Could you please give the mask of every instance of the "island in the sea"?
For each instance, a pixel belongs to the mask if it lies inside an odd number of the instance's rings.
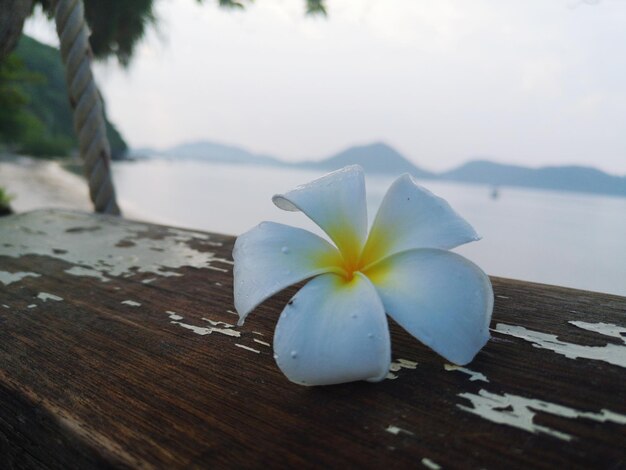
[[[575,166],[551,166],[534,168],[498,163],[484,159],[473,160],[449,171],[437,173],[420,168],[391,146],[381,142],[351,147],[325,158],[298,162],[288,162],[269,155],[257,154],[236,146],[227,145],[206,141],[199,141],[180,145],[164,150],[157,150],[145,148],[133,150],[131,154],[136,157],[151,157],[177,159],[195,159],[210,162],[235,164],[258,165],[316,169],[330,171],[352,164],[359,164],[370,174],[398,175],[406,172],[417,178],[443,180],[490,185],[494,187],[509,186],[601,194],[626,197],[626,176],[611,175],[591,167]]]

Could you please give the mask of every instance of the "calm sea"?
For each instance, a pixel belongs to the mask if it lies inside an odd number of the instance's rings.
[[[489,274],[500,276],[616,294],[626,296],[626,199],[583,194],[501,187],[497,199],[491,198],[491,187],[424,180],[422,184],[436,194],[443,197],[476,228],[483,239],[455,250],[475,262]],[[113,168],[118,195],[129,211],[145,220],[178,226],[236,235],[245,231],[264,220],[270,220],[306,228],[320,233],[301,213],[285,213],[272,205],[271,195],[289,190],[322,174],[314,171],[251,166],[214,164],[194,161],[154,160],[116,163]],[[372,221],[376,209],[393,178],[369,175],[367,181],[369,217]]]

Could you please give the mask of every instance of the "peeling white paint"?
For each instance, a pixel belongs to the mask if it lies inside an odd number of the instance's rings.
[[[414,433],[410,431],[406,430],[403,429],[393,425],[389,425],[385,430],[385,431],[394,435],[398,435],[398,434],[402,433],[410,435],[414,435]]]
[[[13,273],[5,271],[0,271],[0,282],[6,286],[11,284],[15,282],[18,282],[27,277],[40,277],[41,275],[37,273],[29,272],[15,272]]]
[[[241,333],[240,332],[228,327],[227,328],[207,327],[201,327],[181,322],[184,318],[184,317],[176,313],[171,311],[167,311],[170,321],[170,323],[175,324],[181,327],[189,330],[199,335],[206,335],[214,333],[217,333],[233,337],[240,337]]]
[[[586,419],[601,422],[612,422],[626,426],[626,416],[604,409],[597,413],[580,411],[550,402],[508,394],[498,395],[481,389],[478,394],[462,393],[457,396],[467,399],[471,402],[472,407],[456,404],[459,408],[493,422],[518,428],[533,433],[542,433],[569,442],[574,436],[551,428],[533,423],[537,412],[542,412],[569,419]]]
[[[182,277],[182,274],[176,272],[170,271],[161,271],[159,274],[163,277]]]
[[[10,306],[5,304],[2,304],[2,308],[3,307],[7,309],[10,309]]]
[[[497,298],[505,299],[509,299],[510,297],[502,295],[496,295]]]
[[[395,362],[391,362],[390,369],[390,370],[395,372],[400,370],[403,368],[412,370],[416,369],[418,363],[416,362],[405,359],[400,358]]]
[[[235,326],[234,324],[230,324],[226,322],[218,321],[216,321],[203,317],[202,320],[207,322],[211,324],[213,326],[223,326],[227,328],[234,328]]]
[[[440,470],[441,468],[441,466],[435,462],[427,458],[423,458],[421,461],[422,464],[426,467],[432,470]]]
[[[171,321],[172,324],[175,324],[180,326],[186,329],[190,330],[196,334],[201,335],[206,335],[210,334],[214,331],[212,328],[200,327],[180,322],[181,321]]]
[[[232,310],[226,310],[226,312],[234,315],[239,316],[238,313]]]
[[[171,320],[181,320],[185,317],[179,315],[172,311],[166,311],[166,312]]]
[[[31,304],[26,307],[29,309],[35,308],[38,306],[35,304]]]
[[[494,331],[504,334],[516,337],[532,343],[533,347],[550,350],[571,359],[576,359],[580,358],[603,361],[615,365],[622,367],[626,367],[626,346],[612,344],[608,344],[604,346],[588,346],[565,342],[558,340],[556,335],[549,334],[527,329],[520,326],[508,325],[498,323]]]
[[[45,302],[48,300],[61,301],[65,300],[63,298],[49,293],[44,292],[40,292],[36,297]]]
[[[466,374],[470,376],[469,381],[480,381],[489,382],[486,376],[482,373],[471,370],[467,368],[451,364],[444,364],[445,371],[457,371]]]
[[[125,300],[121,302],[123,304],[134,307],[140,307],[142,304],[138,302],[131,300]]]
[[[208,269],[216,271],[225,273],[229,272],[229,269],[222,268],[210,265],[206,266],[204,266]],[[220,262],[224,262],[224,260],[219,260]]]
[[[577,327],[585,330],[620,339],[626,344],[626,327],[622,327],[617,325],[606,323],[591,323],[580,321],[569,321],[569,323]]]
[[[147,278],[149,279],[145,279],[141,281],[144,284],[148,284],[153,282],[158,279],[156,278]]]
[[[406,359],[400,358],[396,361],[391,362],[390,367],[390,371],[385,378],[389,380],[394,380],[398,378],[398,375],[392,372],[397,372],[404,368],[404,369],[415,370],[418,364],[417,362]]]
[[[98,279],[102,282],[108,282],[111,280],[104,276],[101,272],[94,269],[79,266],[75,266],[64,271],[64,272],[71,275],[78,276],[89,277],[93,277]]]
[[[95,277],[104,282],[112,277],[129,277],[139,273],[150,273],[157,276],[181,276],[173,270],[186,266],[230,272],[231,260],[216,257],[214,252],[196,250],[188,245],[189,241],[200,240],[206,247],[211,235],[171,228],[159,233],[160,239],[152,239],[145,236],[146,226],[119,218],[102,218],[91,215],[66,211],[53,211],[49,215],[38,211],[17,215],[0,222],[4,243],[0,245],[0,255],[16,258],[29,254],[42,255],[64,261],[76,266],[64,272],[72,275]],[[97,239],[97,243],[84,243],[86,231],[90,239]],[[122,242],[132,243],[131,249]]]
[[[260,354],[260,351],[242,344],[236,343],[235,342],[235,346],[253,352],[257,354]]]
[[[256,338],[253,338],[253,341],[257,343],[267,347],[271,347],[271,344],[267,342],[260,340]]]
[[[184,230],[175,228],[168,228],[168,233],[174,236],[174,240],[183,242],[188,241],[191,237],[199,239],[206,241],[210,240],[210,235],[205,233],[188,230]],[[212,246],[222,246],[222,242],[210,242],[209,244]]]

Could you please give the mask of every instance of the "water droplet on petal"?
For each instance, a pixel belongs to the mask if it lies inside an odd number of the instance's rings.
[[[290,354],[291,357],[295,359],[296,357],[297,359],[297,351],[293,350],[292,350]]]
[[[369,339],[373,339],[374,338],[374,334],[373,333],[369,333],[368,336]]]
[[[284,246],[281,248],[281,252],[284,254],[288,254],[290,253],[290,249],[286,246]]]

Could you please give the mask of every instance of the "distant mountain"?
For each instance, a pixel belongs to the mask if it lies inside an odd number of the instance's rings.
[[[186,143],[160,151],[153,151],[152,155],[176,158],[196,159],[206,161],[235,164],[279,165],[284,165],[285,163],[273,157],[256,154],[235,146],[221,144],[208,141],[198,141],[196,142]],[[151,149],[141,149],[148,152]]]
[[[474,183],[480,183],[498,185],[513,185],[522,180],[527,180],[534,171],[530,168],[520,166],[499,164],[485,160],[475,160],[464,164],[452,170],[439,174],[442,179]]]
[[[137,147],[135,148],[130,148],[127,153],[127,156],[132,159],[137,158],[146,158],[159,155],[162,152],[150,147]]]
[[[299,162],[296,166],[320,169],[324,169],[330,171],[338,169],[348,165],[358,164],[363,167],[367,173],[372,173],[396,175],[408,173],[418,178],[430,178],[435,176],[434,174],[421,169],[417,167],[406,158],[389,145],[380,142],[367,145],[351,147],[339,153],[320,161]]]
[[[577,166],[546,167],[535,169],[518,166],[501,164],[483,160],[468,162],[457,168],[439,175],[441,179],[483,184],[527,187],[613,195],[626,196],[626,177],[622,177],[610,175],[594,168]]]
[[[429,178],[501,186],[514,186],[624,196],[626,197],[626,177],[612,176],[594,168],[575,166],[547,167],[536,169],[521,166],[501,164],[485,160],[474,160],[447,172],[436,174],[419,168],[390,146],[381,142],[351,147],[325,159],[301,162],[286,162],[271,156],[256,154],[235,146],[226,145],[205,141],[184,144],[160,151],[147,148],[131,150],[131,156],[163,156],[174,159],[179,158],[189,158],[212,162],[254,165],[265,165],[333,171],[347,165],[360,164],[368,174],[398,175],[408,173],[418,178]]]
[[[196,159],[203,161],[236,164],[246,164],[280,166],[300,168],[318,169],[330,171],[341,168],[347,165],[358,164],[362,166],[366,172],[373,173],[397,175],[407,172],[416,177],[423,178],[433,177],[433,174],[418,168],[402,155],[390,146],[383,143],[375,143],[367,145],[351,147],[337,154],[321,160],[301,162],[286,162],[271,156],[256,154],[235,146],[226,145],[207,141],[199,141],[183,144],[163,150],[156,150],[149,148],[142,148],[134,149],[129,153],[133,157],[160,157]]]

